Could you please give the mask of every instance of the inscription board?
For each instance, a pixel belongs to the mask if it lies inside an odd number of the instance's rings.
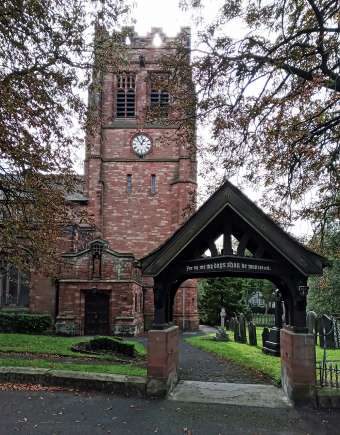
[[[185,274],[195,274],[217,272],[253,273],[263,273],[265,274],[272,273],[275,266],[275,262],[270,260],[261,260],[250,258],[237,258],[239,259],[222,257],[220,259],[216,257],[212,259],[203,258],[198,260],[194,260],[183,263],[183,266]]]

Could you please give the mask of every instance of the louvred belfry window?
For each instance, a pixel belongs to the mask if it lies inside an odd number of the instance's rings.
[[[160,110],[163,115],[167,115],[169,107],[170,99],[168,90],[166,89],[169,78],[167,74],[152,73],[151,78],[151,82],[150,103],[151,109],[156,109]]]
[[[116,118],[135,118],[135,74],[125,73],[117,75],[117,82],[116,105]]]

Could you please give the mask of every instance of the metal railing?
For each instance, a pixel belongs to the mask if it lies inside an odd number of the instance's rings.
[[[320,387],[339,388],[340,386],[340,360],[336,360],[332,361],[328,360],[324,361],[316,361],[316,379],[317,383]]]
[[[340,383],[339,379],[340,375],[340,360],[327,360],[327,337],[334,333],[334,322],[327,332],[324,327],[322,332],[316,333],[318,335],[323,338],[323,356],[322,361],[316,361],[316,384],[321,387],[336,388],[340,388]]]

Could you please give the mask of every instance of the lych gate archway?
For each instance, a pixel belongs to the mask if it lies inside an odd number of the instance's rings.
[[[153,276],[154,282],[155,315],[153,326],[155,330],[166,330],[171,325],[174,299],[177,290],[181,283],[187,279],[226,276],[233,277],[266,278],[273,282],[280,291],[285,305],[285,329],[287,336],[283,333],[282,347],[283,373],[287,368],[286,391],[292,397],[292,383],[301,384],[299,380],[295,382],[295,375],[299,370],[293,368],[299,363],[291,360],[293,349],[306,333],[306,312],[307,280],[310,275],[322,274],[322,269],[327,263],[326,259],[307,249],[286,233],[235,187],[227,181],[211,196],[205,204],[156,251],[141,260],[144,275]],[[289,366],[285,367],[285,360]]]

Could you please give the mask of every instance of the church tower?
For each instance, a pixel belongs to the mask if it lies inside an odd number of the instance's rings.
[[[100,123],[94,135],[88,136],[87,141],[85,165],[86,183],[86,192],[89,199],[89,208],[96,224],[104,239],[116,250],[122,252],[131,252],[138,258],[145,256],[166,240],[182,224],[186,210],[191,209],[196,193],[196,158],[193,147],[184,142],[173,119],[172,106],[172,97],[167,88],[160,88],[160,78],[166,74],[159,63],[167,53],[174,54],[174,47],[180,42],[189,48],[190,43],[189,29],[183,29],[176,38],[166,37],[160,29],[155,28],[145,37],[136,36],[132,29],[128,28],[123,32],[129,34],[125,53],[126,61],[119,71],[104,72],[100,78],[101,93],[89,96],[91,100],[96,102]],[[155,108],[161,119],[146,120],[147,112]],[[158,41],[159,47],[155,47],[155,40]]]
[[[103,237],[116,252],[130,252],[138,259],[158,248],[182,223],[186,212],[193,209],[196,193],[196,158],[193,147],[183,142],[177,126],[171,119],[172,113],[172,96],[167,89],[159,87],[160,77],[168,72],[160,64],[162,58],[168,54],[173,55],[175,47],[180,43],[185,49],[190,47],[190,29],[185,28],[174,38],[166,37],[161,29],[153,28],[146,37],[137,36],[132,29],[125,29],[126,39],[126,65],[119,71],[108,71],[101,76],[101,94],[90,97],[98,102],[101,124],[95,136],[87,139],[86,168],[86,184],[90,210]],[[177,293],[173,319],[182,327],[191,329],[197,327],[197,299],[195,285],[189,282]],[[151,283],[145,283],[149,291],[145,292],[145,319],[148,324],[153,316]],[[147,110],[156,106],[165,117],[157,122],[155,119],[148,123],[145,118]],[[167,126],[166,117],[170,118]]]
[[[136,35],[132,28],[125,28],[121,35],[128,35],[122,55],[123,62],[111,59],[95,73],[89,95],[90,112],[95,121],[86,136],[85,177],[85,189],[86,207],[97,231],[91,242],[63,256],[67,264],[59,281],[59,310],[57,328],[63,332],[70,328],[81,334],[108,333],[135,335],[150,327],[153,319],[154,309],[153,279],[149,277],[143,277],[139,265],[139,260],[154,251],[172,235],[194,209],[196,194],[196,160],[194,134],[185,136],[176,121],[175,97],[168,86],[170,74],[161,61],[167,55],[173,55],[179,44],[184,51],[189,67],[189,54],[190,38],[189,29],[185,28],[174,38],[166,37],[161,29],[154,28],[144,37]],[[196,281],[189,280],[185,282],[177,292],[174,307],[173,321],[183,329],[197,329],[198,321]],[[97,29],[97,38],[109,38],[108,34],[101,29]],[[99,319],[103,325],[99,331]],[[150,117],[150,113],[159,115]]]

